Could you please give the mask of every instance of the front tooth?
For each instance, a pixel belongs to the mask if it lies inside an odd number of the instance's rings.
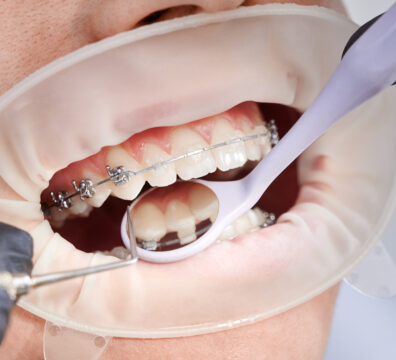
[[[240,167],[247,161],[247,157],[244,143],[241,142],[236,143],[220,147],[216,149],[211,150],[217,164],[217,166],[220,170],[225,171],[235,168]],[[212,144],[220,143],[234,138],[238,138],[244,136],[242,132],[234,129],[230,123],[225,119],[220,119],[216,121],[212,134]]]
[[[167,227],[170,232],[174,231],[177,232],[178,238],[181,240],[181,244],[185,244],[195,240],[196,239],[195,230],[195,219],[189,207],[184,203],[177,200],[173,200],[168,203],[165,214],[166,223]]]
[[[218,200],[216,196],[212,191],[205,187],[199,184],[194,184],[189,191],[189,201],[191,210],[195,218],[199,222],[208,219],[213,223],[216,219],[218,211]]]
[[[102,206],[103,204],[107,199],[111,193],[110,183],[106,183],[96,187],[96,192],[94,196],[83,201],[90,205],[97,208]],[[84,170],[82,175],[84,179],[88,179],[92,180],[94,184],[98,183],[99,181],[104,180],[104,179],[103,175],[102,177],[90,171],[86,170]]]
[[[168,164],[159,166],[158,168],[149,171],[145,173],[146,180],[148,181],[151,186],[166,186],[175,182],[176,180],[176,175],[175,166],[173,162]],[[171,156],[162,150],[158,146],[149,143],[144,145],[143,164],[144,168],[149,167],[162,161],[169,159]]]
[[[130,180],[126,183],[118,185],[114,185],[114,183],[110,182],[111,190],[113,195],[119,198],[126,200],[133,200],[140,192],[145,182],[145,178],[143,174],[137,175],[130,175]],[[107,161],[108,165],[112,168],[120,166],[124,166],[125,170],[137,171],[141,169],[141,165],[120,146],[116,146],[109,149],[107,156]]]
[[[133,209],[132,218],[133,230],[136,237],[140,239],[148,241],[152,240],[159,241],[166,233],[166,225],[165,218],[162,212],[155,205],[148,201],[141,203],[138,207]]]
[[[216,170],[216,163],[210,151],[205,151],[195,155],[190,156],[184,159],[178,160],[175,164],[176,171],[180,178],[184,180],[201,177],[213,172]],[[190,151],[201,149],[208,145],[196,132],[186,127],[181,127],[173,130],[172,135],[172,156],[175,157]]]

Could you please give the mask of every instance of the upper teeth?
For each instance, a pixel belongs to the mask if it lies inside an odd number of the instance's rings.
[[[164,186],[174,183],[178,176],[185,180],[204,176],[218,169],[224,171],[240,167],[248,160],[259,160],[269,152],[271,145],[277,137],[276,129],[271,122],[266,126],[259,124],[253,128],[246,123],[242,123],[242,129],[236,130],[226,119],[218,118],[215,123],[212,132],[211,145],[207,145],[203,138],[187,126],[183,126],[173,129],[171,136],[172,152],[168,154],[153,143],[145,143],[143,155],[141,162],[136,161],[121,145],[110,147],[107,153],[108,171],[111,181],[102,184],[98,192],[94,185],[106,180],[99,176],[82,171],[87,178],[72,184],[82,200],[86,200],[87,205],[75,207],[72,211],[68,210],[67,213],[76,214],[87,212],[87,206],[101,206],[110,193],[117,197],[128,200],[132,200],[138,195],[146,180],[153,186]],[[54,203],[61,209],[71,207],[70,194],[61,193],[53,194]],[[60,216],[53,212],[53,220],[60,225],[67,218],[64,214]],[[250,136],[257,136],[256,138],[247,140]],[[130,171],[138,173],[129,176]],[[122,168],[118,164],[123,164]],[[272,132],[268,131],[272,128]]]

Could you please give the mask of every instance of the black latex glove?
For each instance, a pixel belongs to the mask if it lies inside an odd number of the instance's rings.
[[[33,245],[33,241],[30,235],[26,232],[10,225],[6,224],[0,222],[0,271],[5,271],[13,273],[25,273],[30,275],[32,268]],[[7,327],[10,312],[15,304],[9,297],[7,291],[1,288],[0,289],[0,343],[1,343]]]

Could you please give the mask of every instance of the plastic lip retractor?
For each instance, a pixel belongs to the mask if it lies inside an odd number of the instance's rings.
[[[130,239],[128,248],[130,251],[129,258],[125,260],[95,266],[91,267],[72,270],[61,272],[31,276],[25,273],[16,273],[0,272],[0,287],[5,288],[12,300],[16,300],[20,296],[28,293],[33,288],[66,280],[98,273],[131,265],[137,262],[138,257],[135,239],[132,233],[127,237]],[[129,225],[127,228],[132,230],[132,223],[129,216],[127,220]]]
[[[396,3],[385,13],[359,38],[350,47],[328,82],[311,105],[289,131],[249,175],[239,181],[218,182],[195,180],[213,191],[219,200],[219,211],[216,219],[208,231],[197,240],[178,249],[161,252],[154,252],[137,247],[137,253],[139,258],[156,263],[165,263],[177,261],[187,258],[203,250],[213,243],[225,227],[230,224],[254,205],[269,186],[285,168],[320,136],[345,115],[393,83],[396,78]],[[136,200],[127,210],[126,216],[130,218],[130,210],[136,204]],[[121,229],[125,244],[125,220]],[[128,226],[129,231],[133,236],[133,232]]]

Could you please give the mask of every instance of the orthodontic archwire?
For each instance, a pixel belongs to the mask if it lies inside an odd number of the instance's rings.
[[[52,203],[46,203],[42,204],[42,210],[45,215],[50,216],[49,209],[56,206],[60,212],[73,206],[72,198],[78,196],[83,201],[96,195],[96,187],[111,181],[117,186],[130,182],[131,176],[136,176],[161,167],[168,164],[193,156],[198,155],[204,152],[221,147],[264,137],[268,137],[272,146],[275,146],[279,140],[278,131],[274,119],[265,124],[266,132],[235,138],[219,143],[211,145],[195,150],[187,152],[183,154],[154,164],[146,168],[137,171],[127,170],[123,166],[119,166],[112,168],[107,164],[105,168],[109,177],[96,183],[89,179],[82,179],[78,183],[73,179],[72,184],[75,191],[73,194],[63,190],[56,193],[50,192]]]

